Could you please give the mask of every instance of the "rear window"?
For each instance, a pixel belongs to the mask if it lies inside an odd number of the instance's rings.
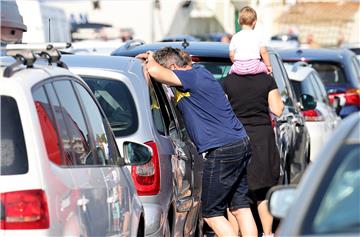
[[[226,77],[229,73],[231,66],[231,64],[227,62],[200,62],[195,64],[199,64],[203,66],[209,71],[212,73],[216,80],[221,80]]]
[[[309,64],[318,72],[321,78],[322,82],[326,85],[342,84],[346,83],[346,81],[344,71],[340,64],[331,62],[306,62]],[[291,64],[296,62],[287,62]]]
[[[0,96],[1,106],[1,130],[0,134],[1,140],[1,147],[0,151],[1,155],[0,166],[0,175],[11,175],[24,174],[28,172],[28,162],[26,146],[21,122],[17,104],[15,100],[11,97],[5,96]]]
[[[82,76],[82,77],[86,82],[95,95],[96,98],[100,104],[106,115],[113,131],[114,135],[117,137],[131,135],[137,130],[138,126],[138,121],[137,112],[134,100],[127,86],[121,81],[102,78]]]

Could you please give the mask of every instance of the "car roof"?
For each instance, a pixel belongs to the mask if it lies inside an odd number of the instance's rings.
[[[133,57],[141,53],[148,51],[148,50],[155,51],[164,47],[169,47],[178,48],[184,50],[188,52],[192,55],[208,57],[212,57],[229,58],[229,44],[218,42],[196,42],[193,41],[189,42],[161,42],[149,44],[141,43],[137,45],[135,41],[133,47],[130,42],[115,50],[111,55],[116,56],[129,56]]]
[[[323,61],[331,61],[342,62],[344,57],[350,57],[354,55],[355,55],[351,50],[342,48],[340,49],[331,49],[322,48],[318,49],[288,49],[280,50],[278,51],[283,60],[287,61],[296,60],[296,61],[301,60],[308,61],[306,60]]]
[[[138,65],[138,67],[141,67],[142,61],[138,59],[130,57],[117,57],[101,55],[63,55],[62,60],[70,67],[94,68],[99,69],[109,70],[123,72],[128,72],[133,64]]]
[[[288,75],[289,79],[297,81],[303,81],[311,72],[315,71],[314,69],[309,66],[304,66],[298,65],[300,66],[284,64],[286,65],[284,65]]]

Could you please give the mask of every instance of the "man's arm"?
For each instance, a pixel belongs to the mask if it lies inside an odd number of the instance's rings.
[[[153,57],[153,52],[149,52],[137,55],[136,58],[143,59],[145,60],[147,70],[151,77],[155,79],[157,81],[164,84],[171,86],[182,86],[182,84],[180,80],[173,71],[164,67],[155,61]]]

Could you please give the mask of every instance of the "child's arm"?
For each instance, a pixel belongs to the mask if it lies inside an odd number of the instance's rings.
[[[234,63],[235,50],[230,50],[229,52],[229,56],[232,63]]]
[[[269,55],[265,47],[260,47],[260,54],[262,58],[263,61],[267,67],[267,68],[270,74],[271,72],[272,74],[272,69],[269,57]]]

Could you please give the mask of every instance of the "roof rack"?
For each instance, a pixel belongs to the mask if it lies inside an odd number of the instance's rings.
[[[17,61],[5,68],[3,75],[5,77],[9,77],[13,75],[16,71],[14,70],[20,65],[24,65],[28,68],[32,68],[35,62],[39,57],[48,61],[48,64],[51,65],[55,62],[58,67],[60,67],[68,69],[67,65],[60,60],[61,56],[59,49],[71,47],[71,43],[51,43],[49,44],[12,44],[8,45],[4,48],[6,51],[6,55],[14,57]]]
[[[145,43],[145,41],[138,39],[133,39],[135,40],[130,40],[126,41],[123,47],[128,50],[132,49],[132,48],[142,45],[146,44]]]

